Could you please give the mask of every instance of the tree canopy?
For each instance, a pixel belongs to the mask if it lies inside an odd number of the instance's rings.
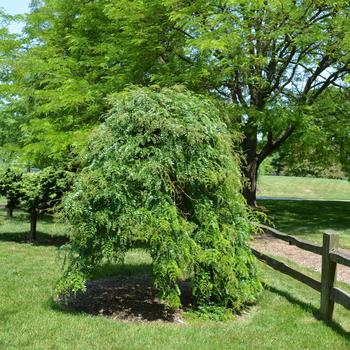
[[[350,29],[350,6],[347,0],[332,1],[320,0],[274,0],[260,1],[216,0],[208,2],[201,1],[139,0],[104,0],[96,1],[45,0],[34,2],[26,21],[27,25],[19,45],[6,50],[6,61],[11,73],[10,84],[5,84],[11,107],[10,115],[21,121],[20,152],[34,164],[45,165],[58,161],[82,147],[90,130],[103,120],[108,107],[106,96],[131,84],[171,86],[179,83],[194,91],[213,95],[225,101],[232,111],[231,122],[235,125],[240,124],[245,136],[241,146],[246,158],[246,164],[241,168],[248,180],[244,192],[249,204],[255,204],[256,178],[257,170],[262,161],[295,134],[306,134],[315,129],[319,122],[319,115],[310,114],[310,109],[331,87],[341,90],[348,86],[347,79],[349,65]],[[336,123],[338,129],[342,127],[342,123]]]
[[[308,132],[308,126],[318,124],[318,114],[312,119],[307,109],[331,86],[342,88],[346,86],[345,80],[349,71],[349,56],[350,6],[348,1],[291,1],[197,1],[189,3],[185,1],[152,1],[153,7],[143,1],[134,1],[128,15],[129,2],[121,0],[109,7],[109,16],[120,23],[123,29],[119,37],[131,58],[126,58],[134,63],[131,68],[135,70],[135,55],[148,55],[142,47],[147,42],[146,49],[151,46],[151,53],[158,50],[158,58],[149,65],[147,75],[151,81],[169,85],[176,83],[184,84],[192,90],[213,94],[234,105],[239,112],[231,116],[242,124],[245,136],[242,146],[247,162],[243,170],[251,184],[245,187],[246,198],[253,205],[255,201],[256,179],[257,169],[263,160],[286,141],[296,130]],[[136,33],[141,26],[142,30],[141,37]],[[161,33],[167,33],[165,41]]]
[[[240,174],[238,157],[232,153],[234,140],[222,120],[223,110],[216,104],[201,96],[197,96],[181,89],[137,88],[114,96],[112,100],[112,108],[105,123],[96,130],[85,151],[86,166],[80,174],[72,192],[66,196],[63,216],[67,218],[72,233],[69,248],[69,261],[64,277],[58,284],[59,291],[73,292],[84,288],[84,282],[94,268],[108,260],[121,262],[126,251],[141,242],[147,247],[153,259],[154,284],[160,289],[160,296],[176,308],[180,305],[178,278],[189,278],[197,304],[213,304],[233,307],[239,309],[248,302],[253,302],[261,288],[254,262],[254,258],[247,244],[252,227],[249,221],[250,216],[241,193]]]
[[[12,217],[13,210],[19,205],[21,196],[21,182],[23,175],[23,169],[13,166],[2,166],[0,169],[0,195],[6,197],[7,202],[6,207],[8,216]]]

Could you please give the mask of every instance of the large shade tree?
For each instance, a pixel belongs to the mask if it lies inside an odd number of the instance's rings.
[[[349,69],[350,21],[350,5],[348,1],[281,0],[249,1],[222,0],[210,1],[132,1],[113,1],[109,8],[109,14],[122,28],[119,38],[127,53],[125,60],[130,69],[144,68],[140,62],[150,46],[151,55],[157,53],[157,58],[149,66],[146,75],[152,80],[164,84],[182,83],[195,90],[215,94],[234,106],[232,120],[241,122],[244,133],[242,148],[247,162],[242,168],[248,180],[244,190],[246,198],[251,205],[256,205],[256,186],[257,170],[262,161],[278,148],[297,130],[306,132],[317,123],[317,118],[311,118],[308,109],[331,86],[342,88]]]

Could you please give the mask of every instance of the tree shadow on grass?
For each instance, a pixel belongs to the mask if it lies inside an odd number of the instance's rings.
[[[82,313],[99,316],[103,316],[111,319],[132,322],[174,322],[178,320],[180,316],[179,310],[174,310],[158,300],[157,296],[159,291],[153,286],[152,279],[149,274],[143,273],[150,270],[150,265],[146,264],[138,265],[122,265],[119,276],[110,277],[95,280],[87,282],[87,289],[85,293],[79,293],[75,296],[73,296],[53,302],[52,307],[57,310],[72,313]],[[181,302],[184,307],[189,306],[192,302],[192,296],[190,287],[188,282],[180,281],[179,285],[181,292]],[[129,275],[130,271],[132,271],[133,275]]]
[[[332,229],[340,231],[350,229],[350,203],[346,202],[318,201],[268,200],[261,200],[258,202],[268,209],[268,214],[277,227],[282,230],[286,230],[290,233],[296,234],[306,232],[314,232],[321,231],[327,229]]]
[[[37,238],[35,242],[29,242],[29,231],[22,231],[20,232],[4,232],[0,233],[0,241],[17,243],[24,244],[31,244],[35,246],[52,246],[59,247],[69,242],[69,238],[64,236],[53,236],[43,232],[39,231],[37,233]]]
[[[22,213],[15,215],[12,217],[2,217],[2,223],[7,224],[14,224],[27,225],[29,230],[30,221],[29,218],[29,214],[25,213]],[[38,216],[38,220],[37,223],[39,224],[50,225],[54,225],[58,223],[56,222],[55,221],[54,216],[46,214],[42,214]]]
[[[305,311],[310,313],[311,312],[315,318],[321,321],[319,309],[305,302],[300,300],[292,295],[288,292],[266,284],[264,286],[267,290],[271,292],[279,295],[287,300],[294,305],[298,306]],[[350,340],[350,332],[345,330],[340,324],[334,321],[322,321],[334,331],[348,340]]]

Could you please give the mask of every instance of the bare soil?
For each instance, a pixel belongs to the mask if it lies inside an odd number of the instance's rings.
[[[151,277],[144,275],[136,276],[119,276],[111,278],[100,279],[88,282],[86,292],[77,294],[77,296],[68,298],[65,304],[61,301],[60,306],[69,311],[83,312],[94,315],[101,315],[112,319],[133,322],[175,322],[182,323],[181,318],[181,314],[182,310],[172,310],[164,304],[159,301],[157,297],[158,290],[153,286]],[[181,301],[184,308],[188,307],[192,303],[191,290],[187,282],[179,282],[181,293]]]
[[[321,256],[305,251],[297,247],[290,245],[286,242],[275,238],[269,235],[262,235],[256,237],[252,243],[252,247],[261,252],[270,255],[286,258],[299,264],[319,272],[321,272]],[[350,284],[350,275],[349,268],[338,264],[337,269],[337,279],[343,282]],[[350,253],[348,250],[342,250],[349,253]]]

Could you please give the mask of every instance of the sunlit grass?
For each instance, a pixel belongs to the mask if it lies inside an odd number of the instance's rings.
[[[302,177],[272,176],[261,176],[258,181],[258,196],[266,197],[285,198],[323,199],[324,200],[350,200],[350,182],[345,180],[323,179],[318,178]]]

